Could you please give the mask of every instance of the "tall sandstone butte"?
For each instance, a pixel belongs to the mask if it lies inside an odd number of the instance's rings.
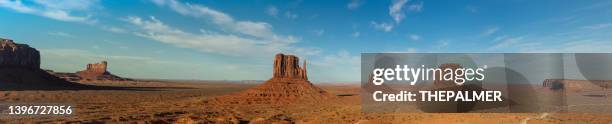
[[[18,67],[16,66],[23,67],[33,69],[39,69],[40,67],[40,56],[39,51],[27,45],[23,44],[18,44],[9,39],[4,39],[0,38],[0,66],[6,67],[7,66]]]
[[[307,76],[306,65],[306,61],[304,61],[303,66],[305,67],[301,68],[299,65],[299,58],[293,55],[291,55],[277,54],[275,57],[273,71],[273,78],[280,78],[297,79],[301,79],[308,80]]]
[[[297,102],[319,102],[334,96],[317,87],[308,81],[306,68],[306,64],[305,60],[303,68],[299,66],[299,58],[293,55],[276,54],[273,69],[273,76],[271,79],[260,85],[242,92],[218,97],[211,101],[212,103],[229,104],[289,104]]]
[[[40,68],[40,54],[38,50],[27,45],[23,44],[18,44],[9,39],[4,39],[0,38],[0,91],[5,90],[37,90],[60,89],[65,89],[74,88],[81,85],[65,81],[54,76],[41,69]]]

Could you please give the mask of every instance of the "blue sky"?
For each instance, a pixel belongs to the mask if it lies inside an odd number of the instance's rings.
[[[270,78],[273,55],[280,52],[294,54],[309,61],[309,77],[316,82],[342,82],[359,80],[360,52],[467,52],[471,53],[540,52],[612,52],[612,1],[556,1],[550,0],[534,1],[520,0],[498,1],[431,1],[409,0],[344,0],[322,1],[282,0],[257,0],[253,1],[237,0],[187,0],[183,1],[163,0],[104,1],[98,0],[0,0],[0,26],[3,30],[0,37],[13,39],[17,42],[29,44],[42,52],[42,67],[58,71],[72,72],[83,69],[87,63],[108,60],[111,72],[125,77],[146,78],[225,80],[264,80]]]

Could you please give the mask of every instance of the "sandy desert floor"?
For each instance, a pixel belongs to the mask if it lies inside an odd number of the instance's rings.
[[[63,117],[38,116],[34,117],[0,117],[0,123],[35,123],[39,122],[62,123],[337,123],[357,123],[361,124],[396,123],[417,123],[484,124],[496,123],[503,124],[546,123],[576,123],[580,124],[589,123],[612,123],[612,113],[443,113],[361,113],[359,90],[359,85],[320,84],[316,85],[331,93],[339,96],[335,100],[324,101],[325,104],[317,103],[299,103],[287,105],[254,105],[228,106],[207,104],[205,101],[216,96],[243,91],[257,84],[228,83],[211,81],[196,81],[178,82],[158,81],[156,82],[100,82],[87,84],[124,87],[134,87],[127,90],[73,90],[51,91],[0,91],[0,100],[4,103],[49,103],[74,104],[75,115]]]

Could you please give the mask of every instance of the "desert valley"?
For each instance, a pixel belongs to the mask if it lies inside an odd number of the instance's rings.
[[[228,124],[249,123],[256,124],[283,123],[344,123],[367,124],[392,123],[456,123],[485,124],[496,122],[507,124],[546,123],[612,123],[612,113],[586,112],[493,113],[480,113],[476,112],[464,113],[393,113],[363,112],[360,93],[363,92],[359,83],[318,83],[309,81],[306,61],[300,66],[299,56],[278,54],[269,63],[274,65],[269,72],[274,76],[264,82],[216,81],[143,79],[133,79],[112,74],[106,67],[113,66],[112,62],[103,61],[85,66],[83,71],[75,72],[58,72],[40,69],[40,54],[36,49],[24,44],[19,44],[7,39],[1,39],[0,44],[0,102],[1,110],[0,123],[160,123],[224,123]],[[540,98],[545,98],[562,91],[578,101],[592,99],[612,103],[611,90],[595,86],[583,81],[557,79],[559,80],[548,80],[534,87]],[[22,104],[50,103],[59,104],[74,104],[75,114],[66,116],[9,116],[4,109],[6,104]],[[584,103],[571,103],[582,109],[592,109],[611,108],[611,105],[589,106],[579,106]],[[582,93],[589,90],[603,91],[602,96],[590,97],[586,96]],[[566,86],[559,90],[559,84]]]

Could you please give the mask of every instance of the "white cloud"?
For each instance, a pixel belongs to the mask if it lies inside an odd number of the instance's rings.
[[[268,14],[268,15],[276,17],[278,15],[278,11],[279,11],[276,6],[269,6],[266,10],[266,14]]]
[[[401,22],[405,17],[405,13],[403,12],[403,8],[406,3],[408,3],[408,0],[393,0],[392,3],[389,8],[389,14],[395,21],[397,23]]]
[[[522,42],[522,41],[524,37],[511,37],[502,36],[498,37],[494,40],[495,44],[487,49],[491,50],[495,50],[504,48],[508,48],[516,45]]]
[[[347,4],[347,8],[351,10],[354,10],[360,7],[364,2],[365,1],[359,0],[350,0],[352,1]]]
[[[423,8],[423,3],[422,1],[416,4],[409,5],[408,8],[410,11],[419,12],[421,12]]]
[[[35,0],[27,5],[20,0],[10,1],[12,0],[0,0],[0,7],[8,8],[17,12],[36,15],[56,20],[71,22],[77,22],[91,24],[96,23],[96,20],[92,19],[90,15],[82,16],[78,16],[74,14],[74,11],[85,11],[97,5],[99,1],[97,0],[78,0],[80,1],[74,0]]]
[[[249,38],[231,34],[223,34],[215,32],[202,30],[201,33],[190,33],[167,25],[154,17],[150,17],[150,19],[144,19],[137,17],[126,17],[124,20],[140,29],[134,33],[138,36],[150,39],[156,41],[184,48],[190,48],[199,50],[203,52],[212,53],[216,53],[225,55],[238,56],[268,57],[279,52],[283,52],[304,55],[309,53],[294,53],[299,52],[297,47],[290,46],[294,42],[278,42],[266,40],[261,40],[254,38]],[[298,48],[301,49],[309,49],[303,51],[314,50],[310,48]],[[292,36],[291,41],[295,40]]]
[[[294,38],[291,36],[282,36],[277,34],[272,31],[273,27],[269,24],[265,22],[245,21],[240,21],[235,19],[229,15],[220,11],[212,9],[208,7],[196,4],[185,3],[181,3],[175,0],[153,0],[154,3],[160,6],[166,6],[170,8],[174,11],[182,15],[202,18],[207,19],[211,19],[213,23],[217,25],[224,30],[228,30],[232,32],[251,36],[256,37],[262,40],[266,40],[276,42],[293,42]],[[294,16],[297,17],[297,15]]]
[[[484,29],[486,30],[482,32],[482,35],[487,36],[488,36],[497,32],[500,28],[496,26],[494,27],[490,27],[486,29]]]
[[[394,26],[392,25],[394,24],[388,23],[379,23],[372,21],[371,23],[375,29],[381,30],[385,32],[388,32],[392,30]]]
[[[99,0],[55,0],[34,0],[34,2],[44,6],[47,8],[54,9],[58,9],[77,10],[87,10],[95,6],[99,3]]]
[[[359,32],[354,32],[350,35],[355,38],[360,37],[361,33]]]
[[[409,37],[411,40],[416,41],[421,39],[421,36],[414,34],[410,34]]]

